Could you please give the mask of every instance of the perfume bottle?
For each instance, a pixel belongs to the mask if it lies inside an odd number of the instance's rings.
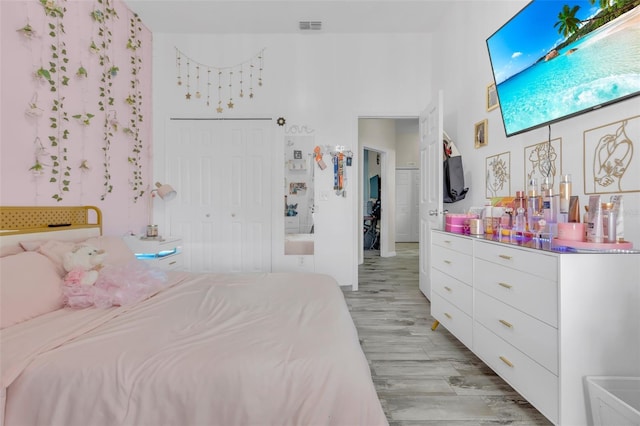
[[[542,217],[542,199],[539,192],[537,180],[536,178],[531,178],[528,183],[527,196],[527,208],[528,230],[532,232],[536,229],[536,225]]]
[[[562,176],[559,186],[560,196],[560,204],[559,209],[560,213],[564,213],[568,214],[569,210],[570,200],[572,189],[571,174],[566,174]]]
[[[556,223],[556,217],[555,212],[556,208],[552,185],[549,177],[545,177],[541,186],[542,197],[543,203],[543,217],[547,223]]]
[[[521,233],[525,232],[526,228],[526,221],[525,210],[523,207],[519,207],[516,209],[516,213],[515,222],[513,228],[514,232]]]

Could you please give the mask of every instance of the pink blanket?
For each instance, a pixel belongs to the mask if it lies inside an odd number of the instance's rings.
[[[372,382],[368,365],[359,345],[356,331],[337,283],[328,276],[311,274],[283,274],[191,275],[183,273],[170,275],[178,284],[137,305],[102,310],[91,308],[79,311],[61,310],[3,330],[2,341],[2,385],[7,386],[5,422],[7,426],[44,424],[85,425],[281,425],[289,424],[383,425],[387,423]]]

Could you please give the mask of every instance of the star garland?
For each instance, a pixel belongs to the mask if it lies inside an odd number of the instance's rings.
[[[211,106],[211,72],[217,72],[218,80],[216,113],[223,113],[225,109],[229,110],[233,109],[236,105],[234,101],[234,94],[241,99],[245,98],[243,75],[246,68],[249,68],[249,98],[253,100],[254,94],[254,78],[257,78],[257,86],[260,87],[264,84],[262,75],[264,62],[264,48],[259,52],[247,60],[235,65],[221,67],[205,64],[197,61],[185,54],[176,47],[176,74],[178,86],[186,86],[185,100],[190,101],[201,99],[202,95],[200,91],[200,74],[206,70],[207,82],[206,91],[206,107]],[[194,68],[196,79],[196,92],[192,95],[190,91],[190,79],[192,66]],[[228,87],[228,98],[223,101],[223,84]],[[234,87],[239,88],[238,93],[234,92]],[[183,75],[186,76],[186,85],[183,79]],[[257,77],[255,70],[257,62]]]

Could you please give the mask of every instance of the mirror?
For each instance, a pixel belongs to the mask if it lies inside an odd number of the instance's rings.
[[[300,130],[295,125],[293,129],[287,129],[285,136],[284,163],[284,209],[285,255],[314,255],[314,219],[313,214],[315,205],[314,194],[314,170],[315,163],[314,159],[315,137],[311,134],[299,134]]]

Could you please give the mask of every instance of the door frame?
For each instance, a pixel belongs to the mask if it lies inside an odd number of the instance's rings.
[[[389,175],[393,170],[395,182],[395,165],[388,164],[388,158],[389,150],[379,147],[374,147],[360,143],[359,122],[360,119],[414,119],[419,122],[420,113],[396,114],[361,114],[356,116],[356,132],[358,151],[360,160],[364,158],[364,150],[366,149],[380,153],[381,157],[381,167],[382,193],[389,193],[389,191],[395,191],[395,188],[387,186],[390,180]],[[396,254],[395,250],[390,250],[389,247],[395,247],[395,239],[391,241],[389,235],[390,226],[395,226],[395,219],[390,222],[390,216],[395,218],[395,202],[390,204],[388,197],[383,196],[381,202],[382,216],[381,223],[380,248],[380,257],[394,257]],[[358,190],[358,202],[353,204],[355,204],[354,221],[357,225],[358,235],[357,241],[358,249],[358,262],[355,268],[356,272],[356,276],[354,281],[353,290],[357,290],[358,276],[357,275],[358,266],[364,262],[364,258],[362,222],[364,183],[362,178],[363,174],[363,161],[358,161],[358,170],[357,172],[359,181]],[[393,210],[394,213],[390,215],[383,212],[388,211]],[[388,169],[392,166],[392,170]]]

